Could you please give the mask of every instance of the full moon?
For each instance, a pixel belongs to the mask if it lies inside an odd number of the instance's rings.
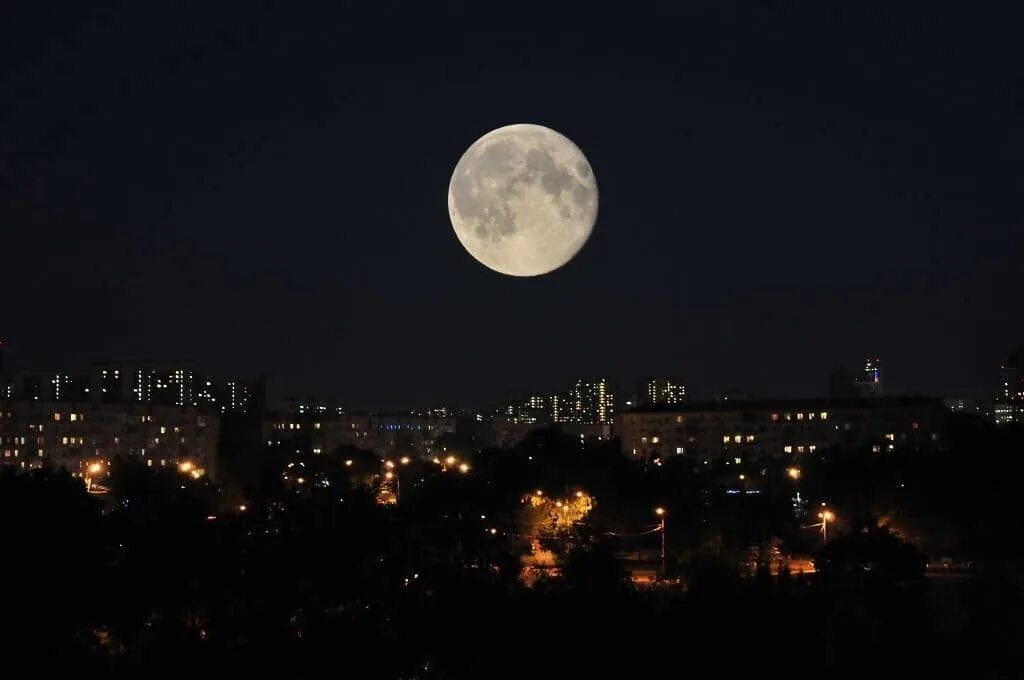
[[[589,238],[597,216],[598,194],[596,180],[587,159],[572,141],[551,129],[534,124],[515,124],[492,130],[472,144],[457,163],[449,185],[448,204],[451,223],[460,242],[473,257],[486,266],[503,274],[522,277],[542,275],[563,266],[577,254]]]

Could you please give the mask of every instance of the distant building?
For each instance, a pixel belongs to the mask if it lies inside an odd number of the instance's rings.
[[[640,459],[652,459],[683,455],[696,459],[800,456],[815,453],[832,445],[868,446],[879,454],[901,450],[920,451],[939,447],[947,410],[939,400],[896,398],[872,398],[840,401],[819,399],[748,402],[714,402],[673,407],[647,407],[620,414],[616,420],[616,429],[624,455]]]
[[[1010,354],[1001,366],[1000,373],[1000,383],[993,406],[993,413],[996,424],[1024,423],[1024,347],[1017,349]]]
[[[559,403],[557,398],[534,394],[526,397],[509,400],[500,406],[495,415],[497,419],[513,424],[524,424],[528,425],[550,423],[554,419],[553,409],[555,404]]]
[[[402,414],[351,414],[339,409],[332,410],[304,409],[270,411],[264,415],[262,425],[264,442],[268,446],[277,446],[315,454],[331,453],[343,445],[372,450],[382,455],[397,449],[408,449],[409,453],[435,454],[437,438],[455,432],[456,419]]]
[[[856,380],[855,385],[860,396],[865,397],[873,397],[882,396],[883,392],[880,360],[876,357],[870,357],[865,360],[865,365],[862,375]]]
[[[647,381],[644,386],[644,395],[645,403],[649,405],[665,405],[670,406],[684,403],[686,398],[685,386],[680,380],[669,378],[656,378]]]
[[[265,384],[263,380],[253,381],[244,381],[232,378],[221,380],[206,378],[197,379],[193,404],[215,410],[223,415],[232,414],[261,413],[264,409],[265,405]]]
[[[615,405],[614,395],[604,378],[593,380],[578,379],[566,394],[556,395],[551,398],[552,421],[558,423],[585,424],[611,424],[614,420]]]
[[[106,468],[115,457],[136,458],[151,467],[166,467],[187,463],[189,469],[216,478],[216,454],[220,422],[215,414],[208,414],[190,406],[121,403],[108,405],[100,402],[47,401],[32,399],[0,399],[0,463],[24,469],[47,467],[67,470],[79,476],[94,463]]]

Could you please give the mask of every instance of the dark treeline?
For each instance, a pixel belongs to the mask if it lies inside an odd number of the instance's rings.
[[[0,663],[9,669],[64,670],[112,678],[188,673],[299,677],[324,672],[358,678],[552,678],[711,674],[715,677],[840,677],[947,676],[965,663],[971,677],[1015,677],[1022,661],[1021,535],[1013,502],[1021,476],[1021,433],[967,421],[952,426],[943,452],[875,454],[863,451],[826,451],[799,461],[799,481],[784,463],[674,460],[646,467],[621,458],[614,445],[586,448],[553,432],[536,433],[511,451],[470,452],[455,438],[444,444],[472,467],[467,474],[422,459],[395,466],[401,502],[391,507],[376,503],[382,464],[372,453],[348,449],[316,456],[271,449],[251,454],[252,467],[222,488],[124,460],[113,461],[107,496],[90,496],[79,481],[61,472],[0,473],[0,512],[3,519],[3,603],[0,612]],[[550,546],[559,556],[560,571],[527,588],[520,582],[521,556],[530,549],[522,499],[535,492],[567,497],[581,488],[597,500],[588,517]],[[633,549],[656,550],[660,534],[620,538],[655,523],[652,507],[666,507],[668,585],[633,587],[618,556]],[[775,575],[746,559],[753,545],[766,555],[771,544],[814,556],[817,573]],[[838,516],[827,546],[811,524],[818,499],[825,499]],[[946,558],[973,564],[968,575],[931,576],[925,564]],[[793,509],[796,490],[810,501],[809,519]]]

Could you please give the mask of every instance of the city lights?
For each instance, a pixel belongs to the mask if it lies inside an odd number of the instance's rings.
[[[194,469],[194,464],[188,461],[184,461],[179,464],[178,468],[180,472],[184,473],[188,473]]]
[[[788,476],[792,479],[796,480],[801,477],[801,469],[794,467],[789,467],[786,472]]]

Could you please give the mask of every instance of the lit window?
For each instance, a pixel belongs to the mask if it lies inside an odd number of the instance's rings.
[[[787,421],[791,421],[792,419],[792,414],[788,413],[787,412],[784,416],[785,420]]]
[[[53,420],[56,421],[60,421],[61,419],[61,413],[56,411],[53,415]]]
[[[797,452],[800,453],[804,453],[805,451],[805,446],[801,445],[798,445],[797,448]]]
[[[809,412],[807,415],[808,420],[812,420],[814,419],[816,414],[813,412]]]
[[[784,447],[784,452],[787,453],[792,453],[793,449],[792,445],[787,445],[785,446]]]
[[[881,446],[877,444],[873,444],[875,445],[872,445],[872,452],[875,453],[880,453],[881,449]]]
[[[809,446],[808,449],[810,453],[814,453],[816,450],[816,445],[813,445],[813,444]]]
[[[828,418],[828,412],[822,412],[818,415],[820,415],[820,419],[825,420]]]
[[[724,435],[723,438],[723,443],[727,443],[726,444],[730,442],[730,436],[728,435]]]
[[[683,447],[676,447],[676,454],[684,454],[685,452],[685,448]]]
[[[894,433],[889,433],[885,434],[885,439],[888,441],[893,442],[895,438],[895,437]]]
[[[779,414],[777,413],[772,413],[771,416],[771,421],[775,422],[779,420]]]
[[[165,434],[166,432],[166,426],[161,426],[160,428],[160,432],[161,434]]]
[[[654,444],[658,444],[660,441],[660,437],[656,436],[655,436],[651,438],[651,443]],[[582,440],[583,436],[581,433],[581,438]]]
[[[746,435],[745,439],[747,443],[751,443],[755,441],[755,437],[753,434],[750,434]]]
[[[804,413],[800,412],[802,413],[797,413],[797,420],[803,420],[804,418]]]
[[[734,435],[733,439],[735,443],[741,443],[742,439],[742,435],[736,434],[738,435]]]

